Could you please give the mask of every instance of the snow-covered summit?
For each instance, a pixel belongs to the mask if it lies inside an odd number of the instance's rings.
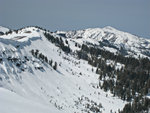
[[[40,37],[40,30],[38,28],[32,27],[26,27],[28,28],[24,28],[19,30],[15,30],[8,34],[0,36],[0,38],[8,39],[15,40],[21,42],[27,41],[27,40],[31,38]]]
[[[103,28],[90,28],[82,30],[63,32],[60,31],[56,33],[59,34],[60,34],[68,38],[70,38],[75,39],[73,40],[81,43],[86,42],[89,44],[89,43],[99,45],[102,47],[100,48],[107,50],[111,52],[121,52],[119,51],[123,49],[126,53],[127,56],[131,56],[138,57],[138,56],[145,57],[150,57],[150,39],[141,38],[126,32],[120,31],[112,27],[108,26],[107,26]]]
[[[1,33],[5,33],[9,31],[9,29],[5,27],[0,26],[0,31]]]

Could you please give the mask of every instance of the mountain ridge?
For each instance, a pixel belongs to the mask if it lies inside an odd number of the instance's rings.
[[[150,55],[149,51],[150,45],[150,39],[146,39],[130,34],[129,33],[116,30],[116,29],[109,26],[106,27],[102,28],[91,28],[83,30],[73,31],[64,32],[58,31],[57,33],[62,35],[68,38],[82,38],[89,43],[96,44],[96,45],[100,45],[99,42],[105,43],[109,46],[110,45],[115,46],[115,48],[111,48],[115,51],[113,52],[119,52],[119,49],[123,49],[127,50],[132,51],[132,53],[128,55],[135,56],[137,59],[140,54],[142,58],[143,57],[146,57]],[[110,48],[103,48],[108,51],[109,51]],[[144,54],[143,51],[148,54],[149,55]],[[137,55],[132,54],[133,52]],[[82,42],[83,44],[83,41]]]
[[[0,35],[2,35],[7,32],[9,31],[9,29],[5,27],[1,26],[0,27]]]
[[[42,104],[41,110],[44,106],[49,106],[53,111],[66,113],[71,112],[105,112],[118,112],[123,109],[126,103],[132,98],[129,92],[125,93],[127,95],[120,95],[116,93],[116,89],[112,90],[114,88],[107,88],[107,80],[112,84],[108,87],[115,86],[121,80],[117,81],[119,75],[116,74],[127,71],[123,68],[130,67],[129,71],[137,69],[132,68],[132,63],[136,63],[133,66],[137,63],[143,62],[138,60],[138,55],[130,57],[127,55],[122,54],[119,50],[120,45],[116,46],[111,43],[104,38],[104,40],[102,39],[101,43],[94,38],[103,38],[98,35],[93,35],[90,37],[80,37],[76,31],[72,32],[67,35],[68,32],[63,32],[65,35],[61,34],[62,32],[51,32],[42,28],[38,27],[28,27],[17,30],[14,30],[1,36],[0,37],[0,87],[9,90],[4,92],[0,89],[2,97],[7,91],[9,96],[13,93],[12,95],[16,94],[15,98],[22,97],[33,102]],[[22,113],[26,113],[26,107],[23,107],[21,111]],[[78,33],[84,36],[90,36],[88,35],[84,35],[84,31],[80,32]],[[113,35],[108,33],[108,39],[111,39]],[[32,113],[36,113],[36,111],[28,110]],[[2,101],[7,103],[7,98]],[[126,62],[131,62],[131,64],[127,65]],[[146,73],[144,81],[145,80],[148,75]],[[145,62],[149,61],[148,59],[144,59]],[[0,105],[3,106],[2,102],[0,102]],[[135,67],[139,70],[140,71],[139,67]],[[11,104],[9,104],[11,109],[12,110]],[[21,105],[26,106],[26,103]],[[7,107],[2,110],[7,110]],[[135,95],[133,93],[133,98]],[[142,65],[143,63],[138,65]],[[25,99],[21,99],[22,101]],[[47,111],[47,107],[45,108]],[[15,100],[12,101],[16,102]],[[16,112],[17,113],[17,107]]]

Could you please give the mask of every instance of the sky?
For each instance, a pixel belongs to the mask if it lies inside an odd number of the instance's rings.
[[[16,29],[21,28],[27,26],[39,26],[47,29],[51,31],[62,30],[76,30],[90,28],[97,28],[97,27],[101,28],[107,26],[111,26],[119,30],[131,33],[142,37],[149,38],[150,38],[150,0],[0,0],[0,25],[3,26],[8,27],[12,29]]]

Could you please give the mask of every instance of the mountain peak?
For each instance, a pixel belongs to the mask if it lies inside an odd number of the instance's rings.
[[[117,30],[116,29],[110,26],[107,26],[102,29],[104,29],[115,30],[113,29]]]
[[[0,32],[4,33],[9,31],[9,29],[5,27],[1,26],[0,27]]]

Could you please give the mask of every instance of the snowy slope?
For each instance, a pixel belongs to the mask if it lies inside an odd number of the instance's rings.
[[[4,106],[7,104],[10,109],[4,107],[0,107],[0,112],[7,113],[13,110],[13,113],[24,113],[27,107],[30,106],[27,112],[35,113],[35,106],[39,106],[37,107],[38,113],[47,113],[52,112],[56,113],[59,112],[63,113],[84,112],[90,111],[90,108],[93,107],[97,108],[104,113],[108,113],[112,110],[114,112],[118,112],[118,109],[122,109],[126,103],[117,97],[113,97],[113,95],[109,92],[105,92],[99,88],[99,81],[98,79],[99,75],[95,73],[96,68],[89,65],[87,61],[77,59],[75,55],[71,54],[66,54],[58,47],[54,44],[48,41],[43,34],[44,31],[35,27],[29,27],[20,30],[16,33],[17,32],[12,32],[11,34],[0,36],[0,88],[0,106]],[[132,42],[124,43],[127,47],[137,43],[137,47],[139,43],[144,43],[141,41],[146,41],[148,46],[150,44],[147,39],[137,38],[142,42],[135,42],[134,39],[138,37],[127,34],[128,33],[123,34],[120,31],[121,36],[119,35],[119,31],[115,31],[115,29],[108,27],[105,28],[101,29],[100,28],[83,30],[74,32],[65,32],[49,33],[55,37],[60,37],[60,33],[65,35],[65,37],[61,36],[63,41],[67,40],[70,47],[73,51],[79,50],[80,48],[75,46],[75,42],[76,43],[80,44],[89,42],[98,45],[101,40],[105,39],[106,32],[117,32],[116,37],[113,41],[110,35],[106,38],[117,47],[120,46],[126,34],[129,41],[131,36],[133,37]],[[51,66],[39,59],[34,57],[31,53],[31,50],[36,50],[38,49],[40,53],[44,54],[49,60],[53,59],[53,66],[56,61],[58,65],[56,70]],[[20,105],[19,110],[17,105]],[[18,102],[15,98],[19,99]],[[112,50],[116,50],[113,47]],[[78,38],[81,36],[83,38]],[[141,52],[140,54],[144,56]],[[13,99],[10,97],[14,97]]]
[[[124,32],[118,30],[109,26],[102,28],[91,28],[83,30],[73,31],[63,32],[65,31],[57,31],[57,35],[58,34],[62,35],[68,38],[74,38],[71,40],[73,40],[79,43],[83,43],[100,46],[100,48],[101,48],[108,51],[115,53],[120,53],[125,55],[126,56],[130,56],[138,58],[139,56],[142,57],[150,57],[150,41],[149,39],[141,38],[131,34]]]
[[[30,100],[19,95],[6,89],[0,88],[0,107],[1,105],[0,112],[3,113],[46,113],[51,112],[51,113],[55,112],[56,113],[60,113],[59,109],[58,111],[54,106],[47,106],[37,102]]]

